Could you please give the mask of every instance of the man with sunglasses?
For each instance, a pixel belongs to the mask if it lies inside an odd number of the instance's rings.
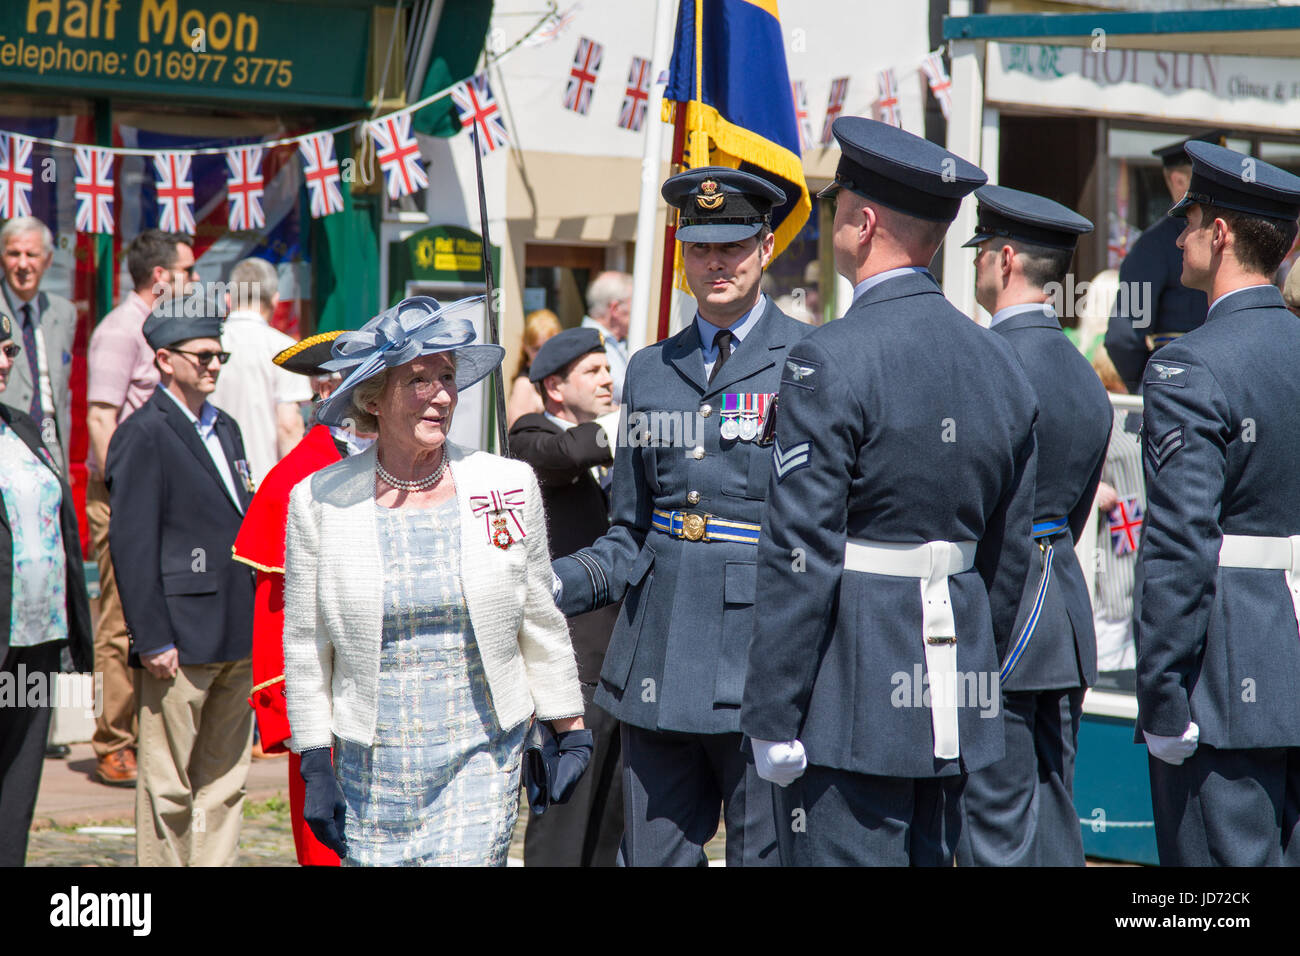
[[[252,712],[246,703],[252,689],[251,652],[254,584],[251,569],[232,560],[231,550],[253,491],[240,430],[234,420],[208,402],[228,353],[222,351],[220,318],[179,315],[180,309],[155,309],[143,326],[143,337],[154,351],[161,382],[147,402],[116,429],[108,452],[107,477],[111,508],[109,542],[131,646],[139,707],[139,774],[136,807],[138,865],[233,865],[237,853],[244,784],[251,754]]]
[[[91,552],[99,565],[100,607],[95,629],[95,672],[103,676],[102,706],[92,740],[97,760],[95,779],[109,786],[133,786],[137,780],[135,685],[128,666],[129,644],[108,543],[110,516],[109,494],[104,479],[104,461],[115,430],[150,398],[159,380],[153,351],[140,331],[156,303],[178,299],[197,276],[191,238],[182,234],[150,229],[133,238],[125,253],[133,290],[95,326],[88,349],[87,425],[89,442],[86,512],[91,538]]]

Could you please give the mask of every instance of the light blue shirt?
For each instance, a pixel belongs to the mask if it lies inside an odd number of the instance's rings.
[[[702,354],[704,361],[706,377],[711,375],[718,356],[718,350],[714,340],[721,328],[702,318],[697,312],[695,320],[702,343]],[[732,335],[731,351],[733,355],[757,323],[766,308],[767,300],[765,295],[761,294],[754,308],[728,328]]]
[[[1221,303],[1227,299],[1232,295],[1251,289],[1255,289],[1270,286],[1270,283],[1261,283],[1257,285],[1249,286],[1227,292],[1218,297],[1209,307],[1207,315],[1219,307]]]
[[[217,409],[205,401],[201,409],[201,414],[198,418],[168,389],[160,384],[159,389],[168,396],[194,425],[228,491],[231,500],[242,513],[243,509],[239,503],[239,498],[227,458],[215,432],[215,424],[217,417]]]
[[[1029,312],[1045,313],[1055,318],[1055,312],[1048,303],[1023,303],[1017,305],[1009,306],[995,312],[990,321],[990,328],[1013,316]]]
[[[928,270],[923,267],[909,266],[889,270],[869,277],[856,284],[854,288],[852,301],[855,302],[870,289],[890,279],[913,273],[923,273],[928,274]]]

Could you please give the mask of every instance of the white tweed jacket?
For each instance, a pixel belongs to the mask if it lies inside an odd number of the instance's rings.
[[[374,498],[375,448],[364,453],[342,460],[302,480],[291,492],[286,537],[284,643],[286,699],[292,734],[288,744],[296,752],[332,744],[332,735],[366,745],[374,742],[386,568],[381,566]],[[581,715],[584,709],[568,628],[551,595],[551,571],[543,506],[535,476],[527,464],[446,443],[460,513],[462,586],[497,720],[507,730],[534,714],[543,720]],[[524,505],[518,514],[526,535],[503,550],[490,542],[484,514],[474,514],[471,497],[523,488]]]

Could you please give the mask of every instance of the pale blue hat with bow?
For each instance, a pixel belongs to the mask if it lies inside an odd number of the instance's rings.
[[[455,382],[458,392],[472,386],[495,370],[504,359],[505,351],[500,345],[473,344],[477,334],[470,319],[453,317],[455,313],[472,309],[485,301],[485,296],[477,295],[443,305],[431,297],[418,296],[405,299],[371,319],[361,329],[340,334],[333,344],[331,361],[322,363],[322,369],[347,372],[344,381],[316,410],[316,421],[328,425],[343,425],[351,407],[351,394],[356,387],[381,371],[406,364],[419,357],[442,352],[453,352],[456,363]]]

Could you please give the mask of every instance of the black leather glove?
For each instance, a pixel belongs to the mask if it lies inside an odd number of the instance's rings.
[[[547,725],[539,721],[534,723],[524,755],[524,778],[530,809],[536,815],[542,815],[549,806],[566,802],[589,764],[594,748],[594,739],[589,729],[573,730],[556,735]]]
[[[318,747],[302,752],[300,771],[305,784],[304,819],[317,839],[341,858],[346,857],[347,851],[344,835],[346,804],[332,767],[330,747]]]

